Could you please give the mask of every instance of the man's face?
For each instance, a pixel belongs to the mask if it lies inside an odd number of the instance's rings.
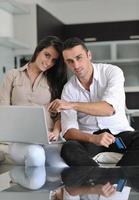
[[[70,69],[73,73],[75,73],[78,78],[80,79],[84,78],[88,75],[89,75],[91,69],[91,74],[92,72],[92,66],[90,61],[91,59],[91,55],[89,51],[87,53],[84,48],[80,45],[78,45],[74,47],[69,49],[64,50],[63,53],[64,60],[66,64]]]

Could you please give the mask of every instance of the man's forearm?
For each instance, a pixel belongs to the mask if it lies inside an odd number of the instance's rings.
[[[64,138],[67,140],[75,140],[85,142],[89,142],[95,144],[99,146],[103,146],[107,148],[110,147],[108,146],[115,142],[115,138],[111,133],[105,132],[102,133],[97,135],[98,134],[94,134],[84,133],[77,129],[70,129],[65,133]]]
[[[84,133],[77,129],[71,128],[73,129],[70,129],[65,133],[64,138],[67,140],[74,140],[86,142],[93,142],[93,135],[88,133]]]
[[[100,194],[96,192],[98,192],[98,190],[96,190],[95,186],[81,186],[79,187],[66,187],[66,189],[70,195],[74,196],[77,195],[94,194]]]
[[[104,101],[100,101],[102,102],[89,103],[79,102],[73,102],[72,105],[73,109],[77,111],[85,113],[90,115],[97,116],[110,116],[114,113],[114,109],[111,105]]]
[[[49,111],[57,112],[61,112],[63,110],[68,110],[72,109],[77,111],[82,112],[89,115],[96,116],[111,116],[115,111],[112,105],[111,105],[105,101],[93,102],[75,102],[69,101],[69,102],[64,100],[58,99],[57,99],[50,103],[50,104],[48,108]]]

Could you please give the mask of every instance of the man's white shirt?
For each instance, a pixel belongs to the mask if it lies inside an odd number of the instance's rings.
[[[75,75],[73,75],[64,87],[62,94],[62,99],[63,99],[69,102],[94,102],[105,101],[114,107],[115,113],[111,116],[94,116],[88,115],[84,113],[73,110],[65,110],[61,112],[61,116],[62,128],[63,135],[68,129],[73,128],[79,129],[84,132],[92,133],[98,130],[107,128],[115,135],[123,131],[133,131],[134,129],[130,126],[125,113],[125,101],[124,80],[124,76],[122,71],[119,67],[109,64],[93,64],[94,72],[92,82],[90,86],[90,91],[86,90]]]

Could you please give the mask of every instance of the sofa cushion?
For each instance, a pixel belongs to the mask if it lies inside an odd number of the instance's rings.
[[[93,158],[97,163],[104,164],[115,164],[122,158],[123,154],[119,153],[111,152],[103,152],[98,154]]]

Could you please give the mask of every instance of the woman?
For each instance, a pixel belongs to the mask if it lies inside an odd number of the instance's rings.
[[[60,121],[59,116],[54,113],[48,113],[47,108],[50,102],[57,98],[60,98],[63,87],[67,80],[67,72],[62,57],[62,42],[58,37],[54,36],[48,36],[39,42],[38,46],[37,46],[33,55],[29,63],[22,67],[18,69],[13,69],[8,72],[5,76],[3,83],[0,89],[0,105],[33,105],[31,106],[39,105],[43,105],[46,109],[46,115],[47,115],[49,131],[50,131],[49,136],[51,140],[57,140],[60,132]],[[39,145],[34,145],[15,143],[10,145],[10,154],[12,159],[18,164],[24,164],[28,166],[39,166],[45,164],[45,151],[43,147]]]

